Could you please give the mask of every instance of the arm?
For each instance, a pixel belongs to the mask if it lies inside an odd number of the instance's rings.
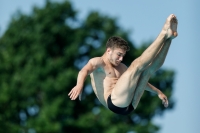
[[[97,58],[94,58],[90,59],[88,63],[79,71],[77,79],[77,83],[75,87],[72,89],[68,95],[72,101],[73,100],[75,100],[79,95],[79,100],[81,100],[81,96],[83,87],[84,86],[84,82],[89,74],[93,72],[96,69],[97,65]]]
[[[165,107],[168,107],[168,100],[166,96],[158,89],[149,83],[148,83],[145,90],[152,92],[157,94],[160,99],[161,99],[163,104],[164,104]]]

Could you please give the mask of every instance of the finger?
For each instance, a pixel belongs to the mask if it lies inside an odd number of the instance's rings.
[[[162,104],[165,104],[166,103],[166,99],[164,97],[162,100]]]
[[[168,100],[166,100],[166,107],[168,107],[169,103],[168,104]]]
[[[71,98],[72,101],[76,95],[76,92],[73,92],[70,98]]]
[[[71,100],[75,100],[77,97],[78,95],[79,94],[75,91],[72,96]]]
[[[70,96],[72,92],[72,89],[68,94],[68,96]]]
[[[168,107],[168,100],[165,98],[164,106],[167,107]]]
[[[164,107],[168,107],[168,104],[166,103],[165,102]]]
[[[75,93],[73,90],[70,95],[70,99],[72,99],[74,97]]]
[[[76,99],[78,95],[76,93],[72,99],[73,100],[75,100]]]
[[[165,99],[163,97],[162,102],[163,105],[165,103]]]
[[[68,97],[70,95],[74,92],[74,88],[69,92]]]

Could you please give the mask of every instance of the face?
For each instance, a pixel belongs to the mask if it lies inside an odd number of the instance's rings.
[[[118,66],[121,62],[122,61],[124,56],[125,56],[126,52],[125,50],[118,48],[110,49],[109,47],[107,51],[108,53],[109,58],[108,56],[108,58],[110,62],[113,66]]]

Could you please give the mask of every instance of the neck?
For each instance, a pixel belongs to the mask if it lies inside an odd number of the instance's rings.
[[[102,58],[106,64],[108,64],[112,65],[110,62],[110,61],[106,52],[102,55]]]

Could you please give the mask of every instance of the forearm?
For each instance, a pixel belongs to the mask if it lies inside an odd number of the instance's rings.
[[[83,86],[84,84],[84,82],[88,75],[88,72],[86,70],[83,70],[79,71],[77,79],[77,85]]]
[[[147,85],[145,89],[146,90],[156,94],[159,94],[161,91],[149,83],[147,83]]]
[[[158,89],[149,83],[147,83],[145,91],[146,90],[152,92],[158,95],[158,97],[162,100],[162,104],[163,103],[165,107],[168,107],[168,101],[166,96]]]

